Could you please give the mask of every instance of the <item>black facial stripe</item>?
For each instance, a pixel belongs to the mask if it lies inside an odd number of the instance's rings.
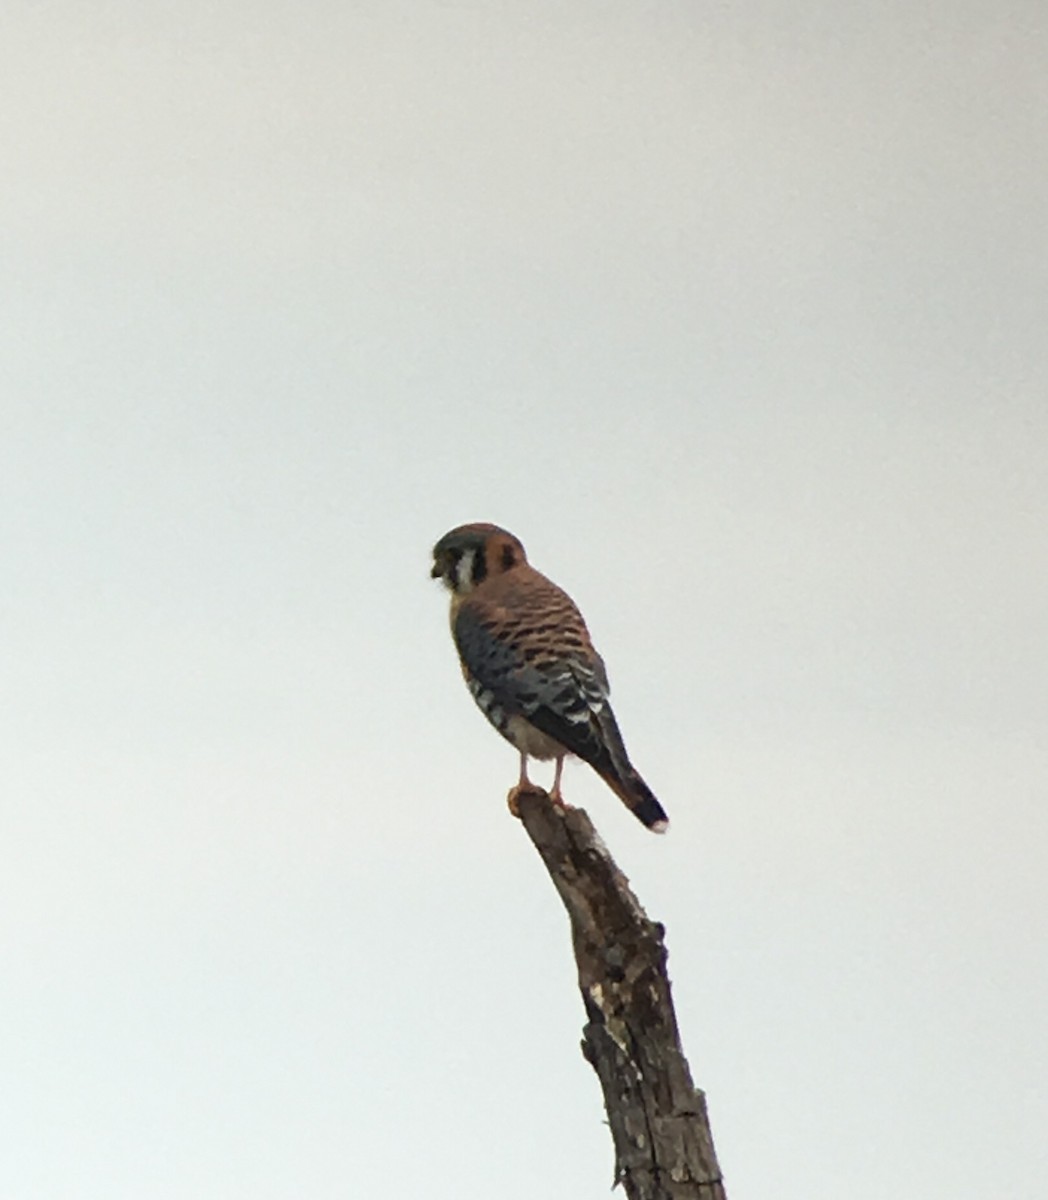
[[[472,581],[475,586],[484,580],[487,574],[487,569],[486,556],[482,546],[473,554],[472,569]]]

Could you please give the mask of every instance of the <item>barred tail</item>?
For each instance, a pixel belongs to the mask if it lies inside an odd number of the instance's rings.
[[[616,772],[600,773],[610,787],[641,822],[650,830],[657,833],[665,833],[668,827],[669,821],[667,814],[641,776],[630,766],[627,771],[620,774]]]

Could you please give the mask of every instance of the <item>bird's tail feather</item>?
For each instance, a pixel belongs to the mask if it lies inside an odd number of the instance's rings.
[[[643,824],[652,831],[658,833],[665,833],[669,824],[668,816],[658,800],[636,770],[630,767],[625,772],[600,772],[608,785]]]

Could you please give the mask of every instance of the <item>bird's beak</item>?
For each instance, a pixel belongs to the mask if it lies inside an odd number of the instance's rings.
[[[442,577],[443,571],[439,561],[434,561],[430,574],[432,579],[438,579]]]

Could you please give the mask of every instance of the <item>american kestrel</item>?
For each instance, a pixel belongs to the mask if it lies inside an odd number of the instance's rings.
[[[561,778],[564,759],[570,753],[588,763],[647,828],[664,833],[669,821],[659,802],[631,764],[608,699],[609,687],[604,664],[592,643],[582,615],[568,594],[529,565],[522,543],[508,531],[491,524],[463,524],[444,535],[434,547],[432,577],[441,579],[451,592],[451,627],[467,686],[486,718],[520,753],[520,780],[508,795],[511,812],[520,793],[537,790],[527,776],[527,758],[556,761],[551,800],[562,805]]]

